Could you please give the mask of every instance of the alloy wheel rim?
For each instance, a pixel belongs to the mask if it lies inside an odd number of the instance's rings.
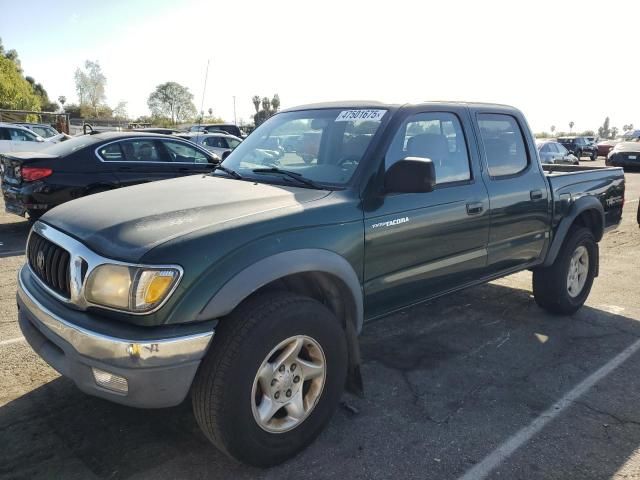
[[[285,339],[268,354],[260,366],[254,379],[251,395],[252,412],[255,420],[262,429],[271,433],[284,433],[297,427],[311,414],[322,394],[326,375],[326,362],[324,353],[319,343],[311,337],[304,335],[298,335]]]
[[[567,290],[570,296],[573,298],[577,297],[582,291],[586,283],[589,269],[589,253],[585,246],[579,245],[573,253],[570,262],[567,277]]]

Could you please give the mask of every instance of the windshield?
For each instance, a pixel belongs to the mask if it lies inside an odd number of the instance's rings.
[[[258,128],[228,156],[223,165],[252,180],[265,179],[266,175],[257,175],[254,169],[276,168],[293,172],[309,180],[323,185],[340,186],[349,182],[371,141],[376,133],[387,110],[357,109],[353,110],[339,109],[321,109],[281,113],[271,118]],[[287,181],[283,176],[278,181]]]

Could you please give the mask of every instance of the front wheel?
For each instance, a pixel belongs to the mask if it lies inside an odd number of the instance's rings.
[[[533,276],[533,292],[536,303],[543,308],[553,313],[562,314],[571,314],[578,310],[585,302],[590,292],[595,276],[598,259],[598,246],[591,230],[583,227],[572,227],[569,231],[563,245],[554,262],[551,266],[534,269]]]
[[[339,321],[324,305],[313,299],[285,292],[253,297],[221,322],[216,331],[211,349],[205,358],[194,381],[192,396],[194,414],[202,430],[215,446],[231,457],[243,463],[262,467],[275,465],[291,458],[314,440],[331,418],[341,396],[346,378],[348,359],[346,338]]]
[[[596,161],[598,157],[598,153],[597,152],[593,152],[591,156],[591,160],[594,161]]]

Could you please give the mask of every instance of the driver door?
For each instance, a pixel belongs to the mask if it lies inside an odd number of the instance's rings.
[[[365,211],[365,314],[367,318],[379,316],[431,297],[481,277],[486,269],[489,226],[489,203],[487,191],[480,174],[476,149],[470,148],[465,131],[469,132],[467,111],[462,108],[449,111],[418,111],[408,117],[399,128],[385,155],[385,170],[397,161],[408,156],[430,158],[434,163],[436,174],[436,188],[428,193],[386,194],[375,200]]]

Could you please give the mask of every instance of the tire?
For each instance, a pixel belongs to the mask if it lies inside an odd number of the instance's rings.
[[[276,465],[294,456],[312,442],[330,420],[339,402],[346,380],[348,357],[345,333],[337,318],[323,305],[313,299],[284,291],[255,297],[244,303],[218,325],[211,348],[200,366],[192,388],[192,404],[195,417],[203,432],[218,449],[236,460],[246,464],[261,467]],[[311,380],[303,379],[296,382],[293,364],[272,370],[271,366],[280,355],[279,345],[301,335],[304,340],[301,353],[293,356],[300,362],[305,351],[307,364],[297,365],[298,372],[309,372],[309,362],[321,364],[324,359],[324,373]],[[277,405],[275,399],[290,395],[293,389],[313,405],[295,425],[289,425],[290,405],[278,409],[269,423],[259,424],[259,407],[270,404]],[[256,375],[260,370],[269,372],[265,381],[261,383]],[[266,396],[260,385],[272,390],[269,402],[264,404]],[[315,357],[305,348],[312,346],[309,339],[315,343]]]
[[[536,303],[544,309],[552,313],[568,315],[576,312],[585,302],[590,292],[595,275],[598,258],[598,246],[592,233],[588,228],[574,226],[570,229],[558,255],[551,266],[534,269],[533,274],[533,292]],[[588,263],[584,272],[584,282],[579,289],[574,288],[572,293],[569,287],[569,277],[571,273],[572,257],[579,252],[586,251]],[[578,280],[582,277],[577,275]]]
[[[598,153],[597,152],[593,152],[591,156],[591,160],[594,161],[596,161],[598,157]]]
[[[582,152],[578,151],[577,152],[576,150],[575,155],[578,159],[579,161],[582,155]]]

